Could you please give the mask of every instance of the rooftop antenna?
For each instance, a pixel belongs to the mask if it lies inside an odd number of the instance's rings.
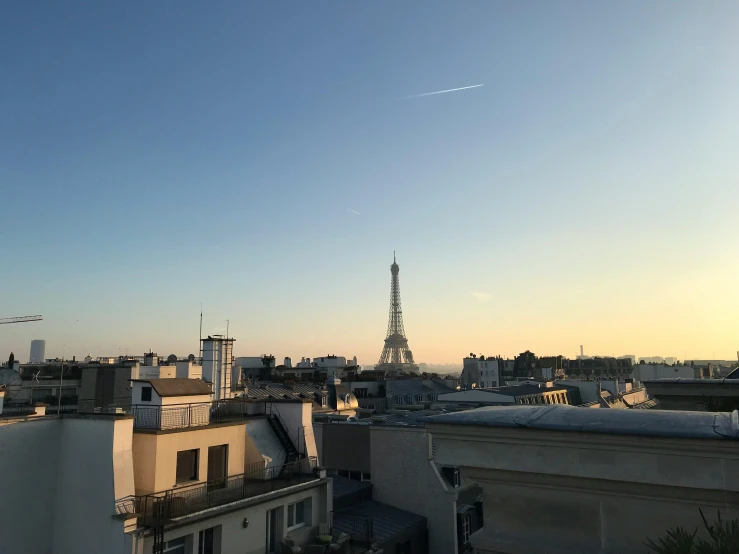
[[[203,313],[202,302],[201,302],[200,323],[200,334],[199,338],[200,342],[199,343],[200,347],[201,361],[202,359],[203,352],[202,347],[202,329]]]

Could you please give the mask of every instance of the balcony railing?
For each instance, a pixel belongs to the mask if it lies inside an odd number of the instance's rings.
[[[278,467],[266,468],[214,481],[200,483],[142,496],[127,496],[116,501],[115,510],[117,515],[135,515],[138,519],[138,526],[153,527],[157,524],[164,525],[170,520],[195,513],[207,509],[246,499],[317,479],[315,472],[318,460],[314,457],[309,457]]]
[[[164,406],[136,404],[131,406],[131,412],[134,416],[134,428],[160,430],[194,427],[203,426],[224,421],[244,419],[251,415],[247,413],[248,403],[237,400],[221,400],[217,401],[185,404],[162,405]]]

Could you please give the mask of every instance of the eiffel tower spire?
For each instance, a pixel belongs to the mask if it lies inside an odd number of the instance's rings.
[[[414,362],[413,355],[408,346],[408,341],[405,335],[402,314],[399,286],[399,270],[394,251],[394,259],[391,268],[391,296],[388,328],[384,348],[379,361],[375,368],[391,372],[403,371],[408,373],[413,372],[418,372],[418,367]]]

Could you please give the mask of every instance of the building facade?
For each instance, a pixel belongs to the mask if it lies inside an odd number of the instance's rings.
[[[644,540],[666,535],[666,530],[681,526],[686,529],[702,528],[700,509],[711,519],[719,510],[724,521],[739,517],[739,482],[735,477],[739,468],[739,430],[731,414],[678,413],[653,410],[588,410],[566,406],[518,406],[477,410],[431,417],[426,423],[435,443],[438,462],[459,465],[462,476],[479,482],[484,491],[484,527],[472,536],[471,544],[480,553],[510,554],[525,552],[569,553],[576,552],[596,552],[607,554],[644,551]]]

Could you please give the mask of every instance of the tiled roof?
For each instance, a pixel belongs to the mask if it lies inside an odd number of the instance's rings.
[[[371,500],[366,500],[358,504],[333,513],[334,532],[342,532],[350,534],[355,531],[357,516],[372,518],[373,540],[381,542],[406,531],[415,526],[425,522],[426,518],[419,515]]]

